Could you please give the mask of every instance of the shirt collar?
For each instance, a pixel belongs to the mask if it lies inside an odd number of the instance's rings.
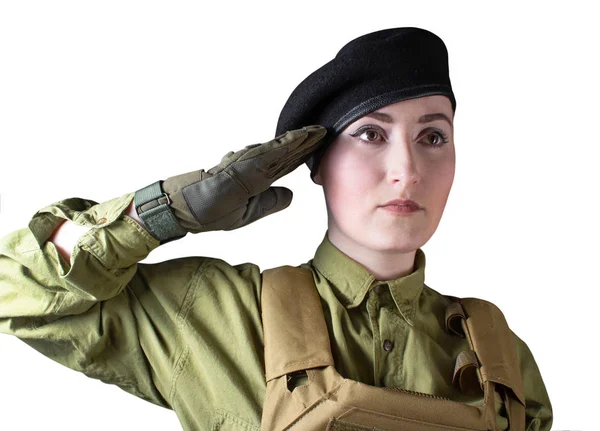
[[[357,307],[364,299],[370,288],[379,285],[388,285],[394,301],[398,309],[406,321],[412,326],[416,312],[419,298],[423,289],[426,258],[421,248],[416,250],[414,268],[412,273],[393,280],[379,281],[364,267],[344,253],[331,243],[326,232],[324,238],[316,251],[312,264],[331,284],[337,299],[348,309]]]

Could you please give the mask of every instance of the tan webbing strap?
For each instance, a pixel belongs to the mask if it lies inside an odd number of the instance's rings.
[[[266,381],[300,370],[322,366],[334,365],[328,332],[319,295],[310,270],[286,265],[276,268],[268,269],[262,272],[262,284],[261,303],[265,349]]]
[[[515,345],[514,338],[500,309],[490,302],[475,298],[464,298],[460,300],[467,317],[466,324],[469,339],[481,365],[480,369],[483,380],[490,380],[506,386],[512,390],[519,401],[525,405],[520,368]]]
[[[461,305],[457,300],[451,301],[446,308],[445,319],[446,331],[450,333],[464,337],[465,335],[462,327],[462,323],[466,318],[464,311]]]
[[[490,302],[474,298],[465,298],[460,300],[466,315],[466,327],[467,337],[481,364],[480,373],[483,382],[492,381],[503,386],[501,391],[508,416],[510,429],[516,431],[525,429],[525,400],[519,363],[514,342],[514,338],[500,309]]]
[[[508,420],[510,425],[510,429],[516,431],[525,430],[526,422],[526,416],[525,405],[518,400],[511,394],[509,393],[510,389],[503,387],[503,398],[508,416]]]
[[[471,350],[461,352],[458,356],[455,364],[453,383],[465,393],[476,388],[478,382],[482,388],[495,384],[502,396],[506,409],[511,430],[525,430],[525,399],[523,391],[519,363],[514,343],[514,338],[500,309],[490,302],[475,298],[462,298],[450,297],[451,303],[447,306],[445,318],[446,330],[451,333],[466,337]]]
[[[466,350],[460,353],[457,357],[453,377],[453,384],[461,389],[463,393],[468,394],[477,392],[481,389],[480,384],[480,379],[478,375],[479,364],[474,351]]]
[[[453,385],[460,389],[464,394],[473,394],[480,391],[484,391],[484,383],[479,370],[480,366],[477,356],[473,350],[473,345],[468,334],[468,329],[466,323],[466,316],[459,298],[447,295],[451,301],[447,306],[445,312],[445,324],[447,332],[467,339],[470,350],[463,351],[456,358],[453,376]]]

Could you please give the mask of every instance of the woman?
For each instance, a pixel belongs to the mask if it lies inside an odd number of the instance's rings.
[[[482,427],[504,429],[516,422],[503,398],[513,390],[523,403],[526,429],[551,429],[551,406],[534,359],[525,344],[515,336],[507,350],[516,351],[521,389],[508,385],[497,393],[479,390],[483,372],[471,350],[468,327],[445,322],[453,300],[424,285],[425,256],[420,247],[428,241],[439,224],[454,177],[455,158],[452,126],[456,104],[448,76],[446,48],[440,38],[423,29],[399,28],[370,33],[347,43],[333,60],[312,74],[296,88],[281,113],[275,139],[227,154],[217,167],[172,177],[104,203],[69,198],[39,210],[27,228],[7,235],[0,244],[0,331],[15,335],[46,355],[89,376],[112,383],[150,402],[175,410],[185,429],[254,429],[283,427],[290,417],[300,419],[307,406],[299,396],[312,389],[323,370],[372,387],[396,388],[418,394],[417,412],[433,410],[441,398],[476,406],[486,401],[493,411],[495,424],[481,422]],[[278,309],[267,304],[276,294],[264,295],[266,273],[251,263],[234,266],[215,258],[190,257],[149,265],[137,264],[159,245],[191,233],[239,228],[290,205],[291,191],[269,185],[307,161],[313,181],[323,187],[328,211],[328,229],[312,260],[300,267],[309,271],[323,309],[313,308],[301,329],[285,320],[309,302],[290,300],[272,319],[282,318],[280,331],[263,312]],[[289,333],[309,334],[308,327],[320,318],[325,323],[310,333],[328,339],[325,360],[281,375],[272,374],[272,360],[290,353],[283,346]],[[400,402],[400,411],[383,410],[380,415],[412,417]],[[301,344],[300,355],[321,342],[305,336],[311,343]],[[275,386],[282,390],[281,400],[271,396]],[[282,339],[270,344],[273,327]],[[289,394],[290,404],[276,404]],[[330,429],[343,429],[341,420]],[[459,418],[446,418],[459,426]]]

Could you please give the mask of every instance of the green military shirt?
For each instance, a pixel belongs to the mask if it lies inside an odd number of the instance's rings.
[[[218,258],[191,256],[153,264],[139,263],[160,243],[124,212],[135,195],[131,193],[102,203],[76,198],[59,201],[36,212],[28,227],[11,233],[0,239],[0,332],[14,335],[47,356],[64,365],[121,388],[152,403],[175,410],[184,430],[259,430],[266,389],[261,314],[261,269],[251,262],[233,266]],[[326,233],[313,258],[302,266],[311,269],[322,301],[336,367],[342,376],[375,386],[399,387],[477,405],[482,399],[465,397],[451,382],[457,354],[467,348],[465,339],[446,333],[442,319],[449,299],[424,284],[425,254],[418,249],[412,274],[390,281],[377,281],[366,269],[333,246]],[[552,422],[552,408],[540,373],[528,346],[514,335],[524,383],[528,430],[549,430]],[[67,263],[48,239],[64,218],[92,228],[80,237]],[[498,410],[499,424],[506,426],[502,410]]]

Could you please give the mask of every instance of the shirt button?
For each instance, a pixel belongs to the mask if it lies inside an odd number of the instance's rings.
[[[386,339],[383,344],[383,346],[384,350],[389,351],[391,351],[393,348],[393,342],[389,340]]]
[[[101,225],[107,222],[107,218],[103,217],[99,219],[98,219],[96,223],[96,225]]]

